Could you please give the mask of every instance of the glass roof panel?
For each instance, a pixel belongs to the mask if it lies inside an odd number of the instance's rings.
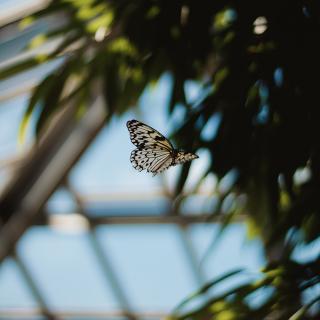
[[[32,274],[49,305],[54,308],[61,309],[71,309],[78,308],[82,310],[91,309],[96,310],[115,309],[119,309],[119,305],[116,300],[109,285],[105,280],[99,265],[96,260],[88,241],[87,234],[83,232],[75,233],[66,233],[55,231],[50,228],[44,227],[33,227],[27,232],[19,242],[18,251]],[[20,302],[16,299],[16,307],[19,307]]]
[[[172,308],[189,292],[191,292],[197,288],[192,272],[186,262],[186,258],[179,239],[176,226],[170,225],[122,225],[120,226],[105,226],[99,227],[99,237],[104,249],[113,262],[113,266],[120,276],[121,283],[124,287],[131,302],[135,309],[140,310],[161,310],[168,311]]]
[[[18,268],[15,262],[12,258],[7,258],[0,266],[0,310],[2,309],[17,308],[15,307],[24,308],[33,307],[38,306],[36,302],[33,298]]]

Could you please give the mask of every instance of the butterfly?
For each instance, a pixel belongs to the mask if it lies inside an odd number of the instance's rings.
[[[190,161],[194,159],[199,158],[196,154],[180,150],[175,149],[169,140],[167,139],[155,129],[137,120],[131,120],[127,122],[127,127],[129,131],[131,141],[137,148],[131,152],[130,160],[134,168],[139,171],[146,170],[149,172],[153,173],[153,176],[167,169],[172,166]]]

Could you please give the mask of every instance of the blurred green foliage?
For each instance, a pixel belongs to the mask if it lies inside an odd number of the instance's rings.
[[[320,319],[319,303],[320,295],[306,295],[310,288],[319,289],[320,277],[320,254],[311,261],[300,263],[292,259],[293,249],[300,243],[310,244],[320,238],[320,116],[319,102],[320,48],[318,44],[320,33],[320,4],[317,0],[264,1],[250,1],[204,0],[200,2],[188,0],[54,0],[46,8],[23,20],[20,25],[25,28],[43,18],[55,14],[63,17],[61,25],[33,39],[28,47],[33,48],[55,39],[60,39],[60,43],[53,52],[34,56],[0,71],[0,80],[60,57],[64,58],[60,67],[44,79],[34,91],[21,127],[22,137],[36,106],[40,108],[36,131],[38,135],[54,113],[66,103],[71,100],[81,107],[89,101],[93,87],[104,95],[109,115],[122,113],[134,105],[147,85],[155,81],[165,72],[171,72],[173,84],[168,113],[172,114],[178,104],[186,109],[185,115],[173,137],[193,149],[205,148],[211,153],[211,166],[204,176],[199,177],[199,184],[209,174],[214,173],[220,180],[232,172],[235,177],[231,187],[221,196],[219,209],[228,195],[232,194],[234,203],[229,213],[225,213],[225,226],[237,213],[245,211],[250,235],[260,237],[264,243],[266,257],[269,262],[259,278],[209,299],[197,309],[185,313],[182,309],[192,299],[206,294],[209,288],[231,276],[236,277],[238,273],[231,273],[214,280],[182,304],[171,316],[175,319],[217,319],[221,320],[242,319]],[[203,89],[203,99],[195,104],[187,103],[184,84],[190,79],[196,80]],[[200,135],[204,127],[216,114],[221,118],[216,135],[208,139]],[[270,292],[259,306],[252,306],[251,297],[260,289]],[[182,192],[190,169],[186,164],[177,183],[176,195]],[[241,200],[244,196],[247,200],[244,209]],[[219,214],[217,209],[211,216]],[[69,91],[70,83],[75,83]]]

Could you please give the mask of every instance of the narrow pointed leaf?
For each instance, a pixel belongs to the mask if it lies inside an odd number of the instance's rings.
[[[242,270],[244,269],[238,269],[227,273],[211,281],[206,284],[200,289],[185,299],[175,308],[174,312],[176,312],[178,311],[184,306],[192,300],[201,295],[205,293],[214,286],[230,277],[231,277],[244,271]]]
[[[50,86],[54,80],[54,75],[50,74],[37,86],[32,94],[28,105],[23,117],[22,121],[20,125],[18,137],[20,143],[22,144],[24,141],[26,131],[36,104],[40,102],[41,98],[42,100],[46,94],[49,90]]]

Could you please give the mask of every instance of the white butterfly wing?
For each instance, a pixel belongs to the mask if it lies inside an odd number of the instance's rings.
[[[130,160],[133,166],[136,170],[141,171],[146,169],[148,172],[152,172],[154,176],[168,168],[172,163],[173,159],[171,153],[168,151],[159,150],[155,149],[136,149],[131,152]]]
[[[161,150],[173,151],[174,149],[170,141],[166,139],[163,135],[153,128],[143,123],[136,120],[131,120],[127,122],[127,126],[130,134],[130,138],[133,144],[140,149],[147,148],[155,148]]]

